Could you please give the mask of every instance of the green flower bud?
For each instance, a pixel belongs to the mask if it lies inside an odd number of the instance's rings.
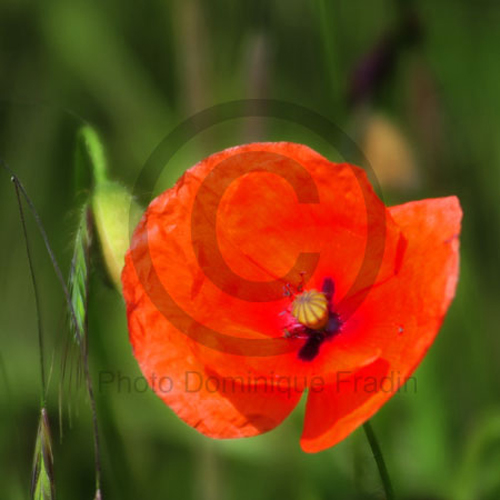
[[[132,227],[136,226],[142,214],[142,209],[133,198],[127,189],[117,182],[106,181],[96,184],[92,199],[92,207],[96,232],[99,239],[104,260],[107,270],[117,289],[121,291],[121,274],[124,264],[125,254],[130,244],[130,224],[132,220]]]
[[[96,232],[101,248],[104,262],[109,275],[117,289],[121,291],[121,272],[124,265],[125,254],[129,246],[131,237],[130,228],[136,226],[142,214],[143,210],[124,186],[117,182],[110,181],[108,177],[106,160],[103,147],[98,135],[94,129],[89,126],[85,126],[80,130],[79,137],[83,146],[86,158],[89,162],[93,178],[93,186],[91,200],[91,205]]]

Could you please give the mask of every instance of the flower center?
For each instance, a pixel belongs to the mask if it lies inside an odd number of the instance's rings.
[[[325,341],[331,338],[341,331],[342,323],[340,317],[334,310],[333,302],[334,288],[334,284],[332,278],[324,278],[321,292],[314,289],[302,292],[295,297],[288,312],[291,320],[284,329],[286,338],[301,339],[305,341],[298,353],[299,360],[307,361],[311,361],[318,355],[320,348]],[[287,287],[286,294],[290,296],[292,295]]]
[[[291,313],[296,320],[303,325],[313,330],[322,330],[326,325],[329,318],[329,306],[328,301],[324,293],[314,290],[310,290],[302,293],[295,298],[292,304]]]

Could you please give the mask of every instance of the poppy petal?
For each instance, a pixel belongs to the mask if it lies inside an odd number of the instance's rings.
[[[131,343],[143,374],[154,392],[185,422],[207,436],[215,438],[233,438],[253,436],[271,430],[284,420],[294,408],[302,395],[302,389],[294,389],[275,383],[271,380],[259,380],[254,378],[232,377],[223,377],[203,363],[194,355],[196,342],[177,330],[160,315],[140,284],[133,268],[123,275],[124,291],[127,307]]]
[[[450,197],[412,202],[389,209],[392,216],[402,230],[407,242],[404,257],[396,275],[379,286],[374,286],[362,304],[347,322],[344,334],[351,337],[354,345],[371,345],[380,347],[380,355],[377,360],[357,371],[339,372],[335,383],[309,392],[301,447],[308,452],[317,452],[336,444],[369,418],[387,401],[408,378],[420,362],[436,336],[445,314],[454,296],[458,277],[458,255],[461,211],[457,197]]]

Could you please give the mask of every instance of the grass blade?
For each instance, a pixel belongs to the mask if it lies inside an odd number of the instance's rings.
[[[81,331],[77,316],[75,312],[69,291],[65,281],[60,267],[50,244],[46,233],[38,213],[31,199],[28,195],[23,185],[19,179],[9,167],[3,162],[1,162],[2,166],[11,174],[11,179],[15,186],[17,196],[19,201],[22,196],[25,200],[29,210],[34,218],[39,231],[41,235],[55,272],[62,289],[66,303],[70,316],[70,320],[77,333],[78,337],[83,340],[80,347],[83,361],[83,369],[91,408],[94,439],[96,487],[96,491],[100,496],[100,479],[101,475],[100,454],[100,446],[96,408],[91,376],[88,363],[88,351],[86,330]],[[24,216],[21,205],[20,206],[22,220],[24,229]],[[41,363],[43,367],[43,349],[41,349]],[[45,395],[45,387],[43,383],[42,391]],[[42,411],[45,405],[42,404]]]

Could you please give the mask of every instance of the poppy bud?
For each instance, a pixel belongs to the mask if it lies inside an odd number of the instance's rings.
[[[132,219],[132,228],[136,226],[142,213],[142,209],[126,188],[119,183],[107,180],[96,184],[92,199],[92,207],[96,230],[99,240],[105,265],[114,285],[121,290],[121,272],[124,265],[124,257],[130,243],[129,224]]]
[[[90,162],[94,185],[91,200],[91,205],[97,234],[100,244],[105,265],[114,285],[121,291],[121,271],[124,265],[124,257],[130,242],[129,226],[135,227],[139,220],[143,210],[124,186],[117,182],[110,181],[108,177],[106,160],[103,147],[98,135],[93,128],[86,126],[80,130],[80,137]]]

